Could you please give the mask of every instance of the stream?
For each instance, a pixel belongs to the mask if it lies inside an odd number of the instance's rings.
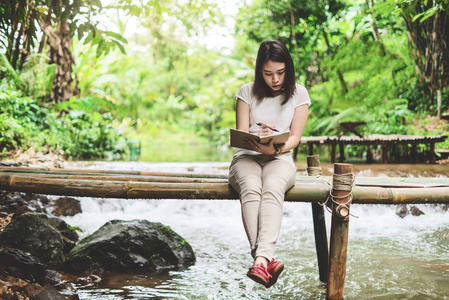
[[[233,200],[137,200],[80,198],[83,212],[71,217],[64,217],[65,222],[82,229],[81,238],[92,233],[108,221],[115,219],[143,219],[168,225],[190,243],[196,253],[197,261],[195,265],[185,269],[167,271],[154,274],[134,274],[110,273],[100,282],[74,286],[81,299],[303,299],[325,299],[327,289],[319,280],[310,203],[285,203],[283,221],[275,258],[283,261],[286,266],[276,285],[269,289],[255,283],[245,276],[251,261],[248,244],[241,220],[239,201]],[[449,299],[449,213],[443,209],[443,205],[416,205],[424,214],[418,217],[410,214],[403,218],[396,215],[396,207],[383,205],[353,205],[350,212],[355,216],[350,219],[347,269],[344,294],[346,299]],[[100,162],[73,162],[69,167],[96,169],[183,172],[227,174],[229,162],[202,163]],[[361,165],[354,165],[355,177],[449,177],[449,167],[438,165]],[[333,168],[331,164],[322,164],[323,175],[331,175]],[[305,175],[305,164],[298,164],[298,174]],[[326,225],[330,236],[330,213],[326,212]]]

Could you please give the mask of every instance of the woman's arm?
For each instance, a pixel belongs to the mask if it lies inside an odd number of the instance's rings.
[[[295,108],[294,116],[290,128],[290,134],[289,138],[286,143],[281,146],[279,153],[287,152],[296,147],[299,143],[306,125],[307,120],[308,116],[308,105],[302,105]],[[248,139],[247,142],[253,150],[264,154],[271,155],[276,154],[276,149],[273,144],[271,139],[268,144],[262,144],[257,141],[253,139]]]
[[[247,103],[240,99],[237,100],[236,109],[236,129],[243,131],[249,132],[250,112],[250,107]]]
[[[308,113],[309,105],[302,105],[295,108],[294,116],[291,124],[290,131],[290,136],[286,143],[281,146],[281,152],[286,152],[291,150],[297,147],[299,143],[305,128],[307,121],[308,117]]]

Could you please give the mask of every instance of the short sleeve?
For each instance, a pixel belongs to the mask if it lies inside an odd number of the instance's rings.
[[[308,91],[307,90],[304,86],[297,84],[296,86],[296,90],[292,98],[293,102],[295,108],[302,105],[311,105],[311,102]]]
[[[252,101],[254,97],[252,95],[252,89],[253,83],[248,83],[244,85],[243,85],[236,95],[235,94],[235,98],[236,100],[240,99],[247,103],[247,104],[251,105]]]

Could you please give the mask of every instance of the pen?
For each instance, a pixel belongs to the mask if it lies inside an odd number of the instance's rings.
[[[256,125],[260,126],[264,126],[266,124],[262,123],[256,123]],[[272,131],[279,132],[277,129],[272,129],[270,128]]]

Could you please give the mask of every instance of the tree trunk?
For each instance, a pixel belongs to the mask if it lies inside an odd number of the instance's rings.
[[[340,69],[341,68],[337,68],[336,72],[342,89],[343,94],[346,94],[348,91],[347,85],[345,81],[342,73]]]
[[[52,63],[57,64],[51,95],[52,100],[56,103],[67,101],[70,97],[79,95],[78,81],[72,77],[73,70],[72,66],[75,62],[70,49],[72,42],[69,32],[70,28],[68,23],[64,21],[60,22],[56,31],[52,27],[52,26],[40,20],[40,24],[47,37],[47,41],[50,47],[49,54]]]
[[[385,46],[384,45],[381,40],[381,39],[376,22],[375,17],[374,19],[371,15],[370,24],[370,25],[372,29],[372,33],[375,40],[378,45],[379,45],[381,53],[381,56],[385,56],[386,54]],[[369,9],[371,10],[374,6],[374,1],[372,0],[366,0],[366,3]]]
[[[414,16],[426,11],[435,5],[432,1],[428,1],[427,6],[419,0],[416,4],[414,13],[403,15],[407,28],[407,34],[412,54],[415,64],[415,69],[418,76],[418,81],[423,89],[423,95],[429,95],[431,104],[433,103],[436,92],[449,84],[449,60],[446,59],[449,57],[449,45],[447,42],[449,39],[449,19],[448,12],[442,11],[438,11],[432,16],[423,21],[420,19],[413,21]]]

